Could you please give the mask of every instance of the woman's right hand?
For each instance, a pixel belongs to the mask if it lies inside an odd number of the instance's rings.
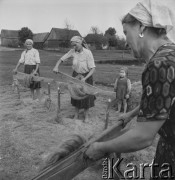
[[[126,113],[125,113],[119,116],[118,119],[119,121],[123,121],[124,125],[123,123],[124,127],[126,124],[132,120],[132,116],[131,116],[130,112]]]
[[[16,74],[17,74],[17,69],[15,69],[17,68],[13,69],[13,73]]]
[[[55,73],[58,73],[58,66],[56,65],[53,69],[54,74]]]

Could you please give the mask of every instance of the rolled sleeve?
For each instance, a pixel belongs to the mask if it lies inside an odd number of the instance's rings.
[[[23,64],[25,61],[25,51],[23,51],[19,60],[19,62]]]
[[[94,58],[91,51],[89,49],[88,51],[88,57],[87,64],[89,69],[95,68],[96,66],[95,65]]]
[[[72,49],[60,58],[62,60],[60,61],[64,61],[63,62],[72,57],[73,57],[73,53],[76,52]]]
[[[147,121],[160,120],[164,120],[168,119],[170,111],[175,100],[175,61],[171,62],[167,60],[162,61],[158,60],[159,61],[154,61],[148,64],[147,68],[145,70],[142,75],[142,80],[143,92],[141,100],[140,108],[140,112],[138,117],[138,121]]]
[[[40,58],[38,50],[36,50],[35,53],[35,62],[38,64],[40,64]]]

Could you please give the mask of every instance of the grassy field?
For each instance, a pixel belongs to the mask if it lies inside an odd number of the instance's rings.
[[[63,124],[60,124],[56,117],[57,105],[57,93],[53,86],[51,93],[51,101],[52,107],[49,111],[45,106],[45,101],[48,96],[44,93],[47,89],[42,86],[42,95],[41,102],[38,104],[30,98],[30,92],[21,86],[20,91],[21,99],[17,99],[17,93],[13,91],[11,87],[12,81],[12,72],[20,57],[22,51],[1,51],[0,54],[0,104],[1,108],[0,115],[0,135],[1,141],[0,156],[1,160],[0,167],[0,179],[11,180],[28,180],[35,176],[39,171],[43,164],[46,157],[51,153],[58,148],[59,144],[69,136],[75,133],[87,138],[88,138],[103,131],[106,117],[107,97],[98,96],[95,103],[95,107],[90,109],[90,118],[88,122],[84,123],[83,121],[83,113],[81,114],[79,119],[72,119],[74,112],[74,108],[70,104],[70,94],[65,90],[61,96],[61,114],[60,114]],[[102,84],[110,86],[113,84],[118,73],[120,65],[102,64],[96,64],[96,70],[94,77],[96,84]],[[157,140],[155,140],[152,147],[132,153],[123,154],[124,161],[121,168],[124,171],[126,167],[125,165],[132,162],[139,167],[139,163],[147,163],[151,162],[154,154]],[[59,80],[61,76],[53,74],[52,70],[56,62],[62,54],[56,52],[40,51],[41,63],[40,69],[41,71],[41,76],[50,77]],[[92,179],[97,180],[101,180],[102,170],[101,165],[96,168],[89,168],[73,179],[76,180],[88,180]],[[129,66],[129,77],[132,82],[139,81],[144,67],[142,66]],[[116,122],[118,114],[117,114],[115,109],[111,109],[109,116],[109,127],[113,126]],[[67,74],[73,73],[69,62],[65,64],[61,65],[60,69]],[[133,98],[136,101],[141,92],[141,86],[137,82],[132,88],[136,90]],[[135,125],[135,118],[133,121],[127,125],[129,127]],[[111,87],[98,86],[104,89],[111,90]],[[23,67],[21,67],[19,71],[23,71]],[[149,177],[149,172],[147,174]]]
[[[113,64],[100,64],[96,63],[96,71],[94,74],[94,79],[97,84],[101,84],[110,86],[111,85],[115,82],[115,78],[117,77],[121,65]],[[12,71],[13,69],[16,65],[20,57],[22,51],[20,50],[18,51],[1,51],[0,55],[1,73],[1,78],[5,78],[9,83],[12,79]],[[41,61],[40,70],[41,76],[54,78],[59,80],[59,76],[54,74],[52,70],[57,61],[63,54],[57,52],[41,51],[40,50],[40,55]],[[141,78],[141,74],[143,70],[144,66],[139,66],[131,65],[126,67],[130,68],[129,69],[129,76],[128,76],[131,80],[132,82],[139,81]],[[60,70],[68,74],[72,74],[71,63],[64,63],[64,64],[60,66]],[[23,67],[21,66],[19,70],[23,72]],[[117,57],[117,52],[116,54],[116,59]],[[120,58],[120,53],[118,53]],[[100,55],[103,56],[103,53]],[[110,54],[107,55],[110,56]]]

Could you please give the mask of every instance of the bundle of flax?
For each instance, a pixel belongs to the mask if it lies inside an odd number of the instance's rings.
[[[87,90],[86,86],[83,85],[83,81],[82,84],[78,84],[71,82],[69,82],[68,87],[69,92],[72,98],[76,100],[81,100],[86,98],[87,97],[89,96],[87,95],[95,95],[97,94],[97,90],[96,92],[95,90],[90,92],[90,91]],[[84,77],[82,75],[80,75],[76,76],[76,78],[80,80]]]

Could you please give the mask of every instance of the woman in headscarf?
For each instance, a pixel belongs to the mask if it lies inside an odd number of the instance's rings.
[[[37,51],[34,47],[33,49],[33,40],[29,39],[28,38],[25,42],[26,50],[25,50],[22,52],[21,57],[18,62],[15,69],[13,70],[15,74],[22,63],[23,65],[24,63],[24,73],[29,74],[35,75],[39,75],[39,69],[40,59],[38,49]],[[36,93],[37,97],[36,100],[38,101],[40,98],[40,89],[41,87],[40,82],[36,82],[32,81],[31,83],[30,81],[29,87],[31,91],[32,99],[34,99],[34,92],[36,89]]]
[[[167,36],[173,28],[173,14],[168,7],[161,5],[161,1],[151,0],[144,0],[136,5],[122,20],[123,30],[126,37],[126,41],[133,51],[136,58],[144,58],[147,63],[142,75],[142,88],[143,88],[140,106],[132,111],[125,114],[122,118],[124,119],[124,123],[128,122],[136,116],[137,116],[137,124],[122,135],[106,142],[98,142],[91,145],[86,152],[89,158],[95,159],[102,158],[105,154],[114,152],[119,153],[127,153],[143,149],[151,145],[156,134],[159,133],[160,137],[157,147],[155,158],[153,163],[155,172],[151,172],[151,179],[172,179],[168,175],[175,175],[175,45]],[[167,171],[161,171],[162,168]],[[165,167],[165,163],[167,163]]]
[[[85,43],[83,38],[79,36],[74,36],[73,38],[72,36],[71,43],[72,49],[67,53],[59,59],[53,70],[56,73],[58,73],[58,69],[60,64],[65,61],[71,57],[73,58],[73,64],[72,66],[73,72],[72,76],[74,77],[78,77],[82,76],[81,81],[88,83],[92,85],[93,85],[93,78],[92,76],[95,70],[95,65],[93,56],[91,52],[88,48],[87,44]],[[75,114],[74,118],[77,119],[78,119],[80,109],[84,109],[85,119],[85,121],[88,121],[88,116],[89,108],[93,107],[94,105],[95,96],[94,95],[90,95],[84,99],[80,100],[78,100],[71,98],[71,103],[75,108]]]

